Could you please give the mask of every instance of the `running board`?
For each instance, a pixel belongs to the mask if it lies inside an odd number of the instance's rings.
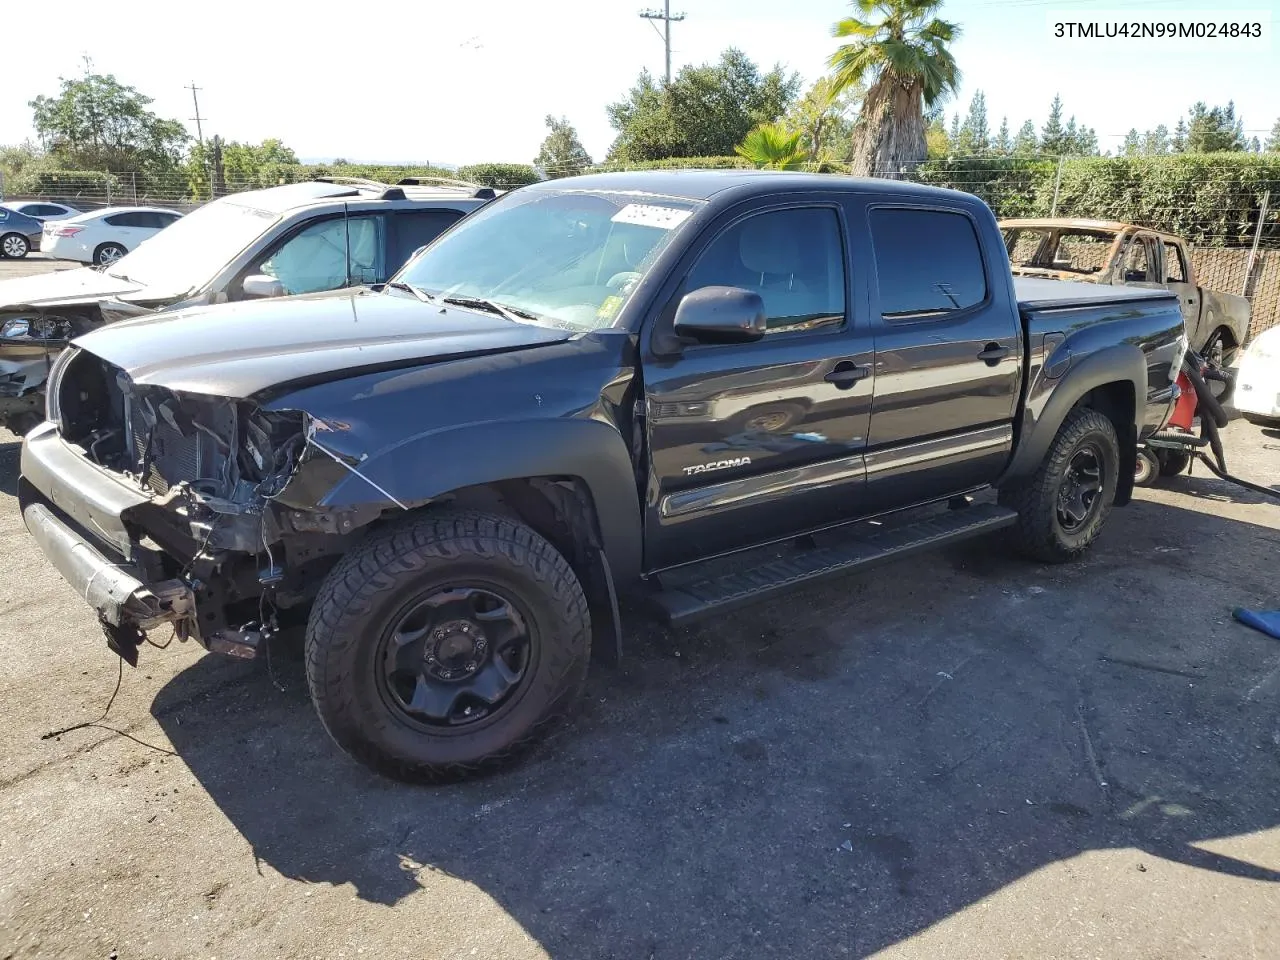
[[[748,569],[675,586],[652,595],[662,617],[672,626],[689,624],[708,615],[721,613],[833,576],[864,570],[875,566],[1013,525],[1018,518],[1015,511],[991,503],[950,511],[912,524],[889,528],[871,528],[875,531],[851,542],[798,552]]]

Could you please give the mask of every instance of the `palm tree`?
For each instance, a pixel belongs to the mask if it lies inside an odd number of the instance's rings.
[[[735,152],[749,161],[758,168],[780,170],[802,170],[810,155],[801,145],[802,131],[789,131],[782,123],[762,123],[753,128],[735,148]]]
[[[939,103],[956,90],[961,76],[948,46],[960,33],[958,25],[935,17],[942,0],[854,0],[856,15],[842,19],[833,27],[833,36],[852,40],[841,45],[829,60],[837,90],[870,80],[860,116],[854,127],[852,172],[856,175],[895,177],[926,158],[924,109]]]

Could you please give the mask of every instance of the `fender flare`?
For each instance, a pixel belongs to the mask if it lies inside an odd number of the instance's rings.
[[[1033,397],[1024,410],[1018,443],[1014,455],[998,483],[1029,476],[1039,467],[1068,414],[1090,391],[1113,382],[1132,385],[1134,395],[1131,428],[1131,443],[1121,437],[1121,481],[1117,489],[1117,503],[1127,503],[1132,484],[1136,446],[1147,401],[1147,374],[1145,357],[1140,347],[1125,343],[1103,348],[1074,363],[1060,379],[1053,383],[1047,400],[1037,413],[1033,413],[1034,394],[1046,384],[1043,373],[1028,393]]]
[[[503,481],[542,477],[575,478],[589,490],[608,566],[621,583],[640,577],[643,543],[641,507],[635,472],[627,445],[617,429],[605,422],[588,418],[477,423],[416,436],[373,454],[329,490],[318,506],[328,509],[348,509],[378,502],[391,509],[397,505],[370,484],[369,480],[411,510],[462,488]]]

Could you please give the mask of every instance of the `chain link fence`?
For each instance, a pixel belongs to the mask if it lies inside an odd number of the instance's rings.
[[[981,197],[1000,218],[1052,216],[1123,221],[1185,237],[1191,246],[1192,265],[1203,287],[1249,297],[1252,307],[1251,335],[1280,323],[1280,156],[1211,155],[1127,158],[958,157],[878,171],[880,175],[964,191]],[[40,190],[5,199],[51,199],[87,210],[110,205],[162,206],[188,213],[210,198],[197,196],[188,173],[66,173],[54,172],[42,175]],[[596,171],[681,167],[751,167],[742,157],[711,157],[595,166]],[[217,183],[218,194],[230,194],[264,187],[263,176],[239,176],[229,171]],[[317,168],[273,168],[270,180],[283,183],[310,178]],[[408,167],[374,171],[392,180],[415,172]],[[576,165],[571,169],[543,168],[544,176],[580,172]],[[842,173],[838,165],[823,164],[819,172]],[[506,189],[522,184],[517,181],[488,183]],[[0,172],[0,198],[6,195]]]

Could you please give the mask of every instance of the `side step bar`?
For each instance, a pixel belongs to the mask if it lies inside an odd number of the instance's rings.
[[[941,514],[910,525],[877,530],[853,542],[813,549],[776,559],[753,568],[675,586],[652,596],[661,616],[671,625],[685,625],[712,614],[716,614],[827,578],[865,569],[1013,525],[1017,519],[1016,511],[993,504],[983,504]]]

